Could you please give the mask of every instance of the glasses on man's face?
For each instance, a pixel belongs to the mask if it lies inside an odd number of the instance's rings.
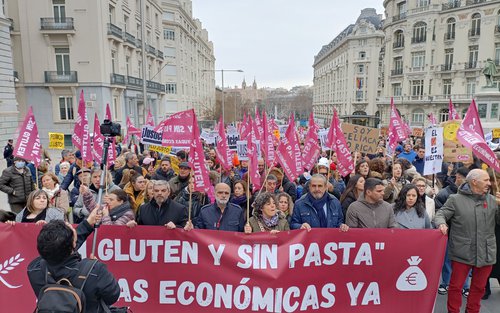
[[[416,185],[417,188],[426,188],[426,185]]]

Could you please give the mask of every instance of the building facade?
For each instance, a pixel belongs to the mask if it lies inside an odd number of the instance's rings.
[[[200,120],[215,110],[215,61],[213,43],[209,40],[207,30],[202,28],[202,24],[198,19],[194,19],[192,13],[192,0],[163,0],[162,5],[163,11],[163,32],[165,60],[164,80],[166,85],[166,102],[164,114],[171,114],[178,111],[194,108]]]
[[[0,104],[0,145],[6,145],[8,139],[12,139],[18,124],[18,110],[14,85],[18,75],[13,69],[10,30],[12,27],[12,21],[5,16],[4,7],[3,5],[0,9],[0,93],[1,97]]]
[[[384,43],[384,34],[381,29],[382,23],[382,16],[376,13],[376,9],[368,8],[363,10],[355,23],[348,26],[327,45],[323,46],[319,53],[315,56],[313,65],[314,73],[313,111],[319,124],[330,122],[334,106],[341,115],[373,115],[376,110],[376,99],[379,94],[381,84],[379,80],[380,71],[379,56]]]
[[[386,16],[383,27],[386,37],[383,58],[383,88],[382,95],[377,102],[377,115],[381,118],[383,126],[389,123],[389,111],[390,97],[394,98],[395,103],[402,116],[414,127],[421,127],[428,124],[427,116],[432,112],[440,122],[448,120],[448,106],[450,98],[460,114],[465,114],[473,97],[477,99],[479,112],[484,128],[498,126],[500,97],[495,96],[495,90],[485,90],[486,81],[482,73],[486,60],[490,58],[500,65],[500,0],[494,0],[417,0],[411,1],[385,0],[384,5]],[[498,89],[500,74],[493,79]]]

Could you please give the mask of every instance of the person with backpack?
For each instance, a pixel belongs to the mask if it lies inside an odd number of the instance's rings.
[[[73,229],[71,225],[59,220],[52,221],[43,226],[37,238],[37,249],[40,255],[28,265],[28,277],[33,290],[38,299],[36,312],[70,312],[61,308],[74,308],[71,312],[90,313],[110,312],[110,306],[118,300],[120,293],[120,288],[116,280],[104,264],[95,259],[82,259],[76,251],[86,238],[93,230],[93,225],[95,221],[95,214],[91,214],[88,219],[78,225],[77,230]]]

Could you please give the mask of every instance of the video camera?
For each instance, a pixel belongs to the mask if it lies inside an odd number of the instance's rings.
[[[108,137],[113,137],[120,136],[121,134],[121,126],[119,123],[115,123],[109,120],[104,120],[102,124],[100,126],[100,131],[103,136]]]

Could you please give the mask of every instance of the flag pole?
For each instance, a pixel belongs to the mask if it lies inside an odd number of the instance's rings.
[[[36,189],[39,189],[39,179],[38,166],[35,167],[36,176],[35,174],[36,180],[35,185],[36,183]]]
[[[352,173],[353,174],[355,174],[355,170],[357,162],[357,159],[358,153],[356,150],[354,153],[354,167]]]
[[[191,219],[192,205],[192,191],[190,187],[189,186],[188,184],[189,194],[189,198],[188,215],[188,222],[191,223]]]
[[[250,172],[249,174],[250,166],[250,157],[248,161],[247,179],[247,208],[246,212],[247,224],[249,224],[249,220],[250,216],[249,212],[250,210]]]

